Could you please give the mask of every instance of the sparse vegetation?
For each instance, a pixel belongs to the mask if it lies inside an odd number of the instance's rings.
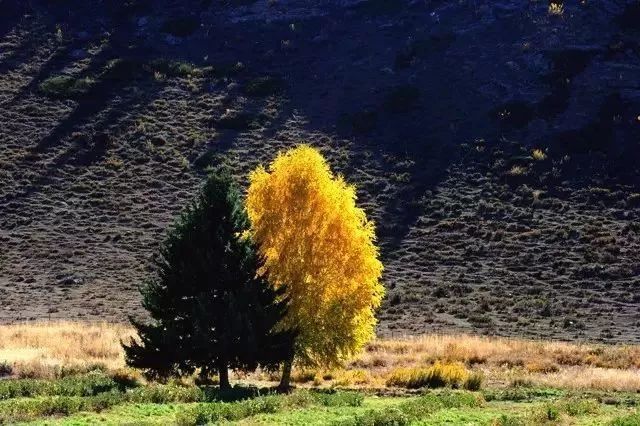
[[[539,149],[534,149],[532,152],[532,158],[537,161],[542,161],[546,159],[547,157],[547,155],[543,150]]]
[[[519,165],[515,165],[511,167],[511,168],[507,173],[508,175],[515,176],[522,176],[526,174],[528,169],[524,167]]]
[[[48,96],[56,98],[74,98],[88,93],[94,83],[93,79],[88,77],[80,78],[64,75],[50,77],[42,82],[39,86],[41,92]]]
[[[253,114],[246,112],[232,112],[227,113],[218,119],[215,124],[218,128],[222,129],[226,129],[238,131],[246,130],[252,126],[256,122],[256,118]]]
[[[548,8],[548,13],[551,15],[555,16],[559,16],[563,15],[564,11],[564,7],[563,3],[559,2],[550,2]]]

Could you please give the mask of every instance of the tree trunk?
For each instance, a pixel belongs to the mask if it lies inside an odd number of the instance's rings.
[[[219,386],[220,390],[227,390],[231,389],[229,378],[228,367],[226,362],[221,361],[218,368],[219,372]]]
[[[293,361],[293,355],[289,359],[284,362],[283,367],[283,371],[280,383],[278,387],[278,392],[288,392],[291,388],[290,384]]]

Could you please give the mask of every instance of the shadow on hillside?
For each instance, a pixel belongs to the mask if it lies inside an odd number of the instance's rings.
[[[91,78],[92,83],[82,92],[70,94],[64,93],[54,95],[66,99],[73,99],[78,103],[69,115],[61,119],[55,127],[45,136],[33,144],[17,167],[26,167],[52,150],[64,145],[66,149],[52,157],[32,180],[29,185],[6,197],[6,201],[28,197],[50,181],[62,166],[85,167],[104,158],[111,139],[109,129],[123,119],[135,114],[155,100],[162,86],[154,84],[140,96],[127,90],[151,77],[143,68],[144,56],[137,48],[117,49],[107,43],[105,47],[91,59],[91,63],[79,75],[72,77],[79,80]],[[78,45],[70,43],[57,50],[55,54],[41,66],[33,80],[12,98],[10,105],[18,104],[23,98],[37,92],[42,96],[47,96],[39,90],[41,83],[56,75],[75,61],[68,53]]]

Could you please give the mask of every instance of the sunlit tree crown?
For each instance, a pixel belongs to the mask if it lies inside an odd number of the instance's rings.
[[[297,329],[299,333],[296,346],[299,360],[307,364],[335,364],[359,351],[374,335],[376,322],[374,311],[380,304],[385,290],[380,282],[383,267],[375,241],[374,225],[356,204],[356,192],[354,186],[347,184],[341,176],[334,176],[327,162],[318,150],[306,145],[302,145],[278,156],[267,169],[259,167],[251,173],[247,199],[247,207],[253,236],[265,261],[262,271],[275,288],[284,287],[289,304],[288,312],[280,326],[286,329]]]

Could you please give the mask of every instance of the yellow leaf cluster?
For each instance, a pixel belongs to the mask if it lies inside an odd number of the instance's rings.
[[[288,312],[279,327],[286,329],[295,329],[299,332],[296,342],[296,355],[300,363],[310,365],[328,365],[337,364],[358,352],[374,336],[376,320],[374,314],[385,292],[380,280],[383,268],[375,241],[374,224],[367,219],[364,211],[356,206],[356,190],[340,176],[334,176],[328,164],[318,150],[306,145],[302,145],[277,156],[268,169],[259,167],[251,173],[246,205],[252,228],[252,234],[265,261],[262,271],[275,288],[284,288],[289,305]]]

